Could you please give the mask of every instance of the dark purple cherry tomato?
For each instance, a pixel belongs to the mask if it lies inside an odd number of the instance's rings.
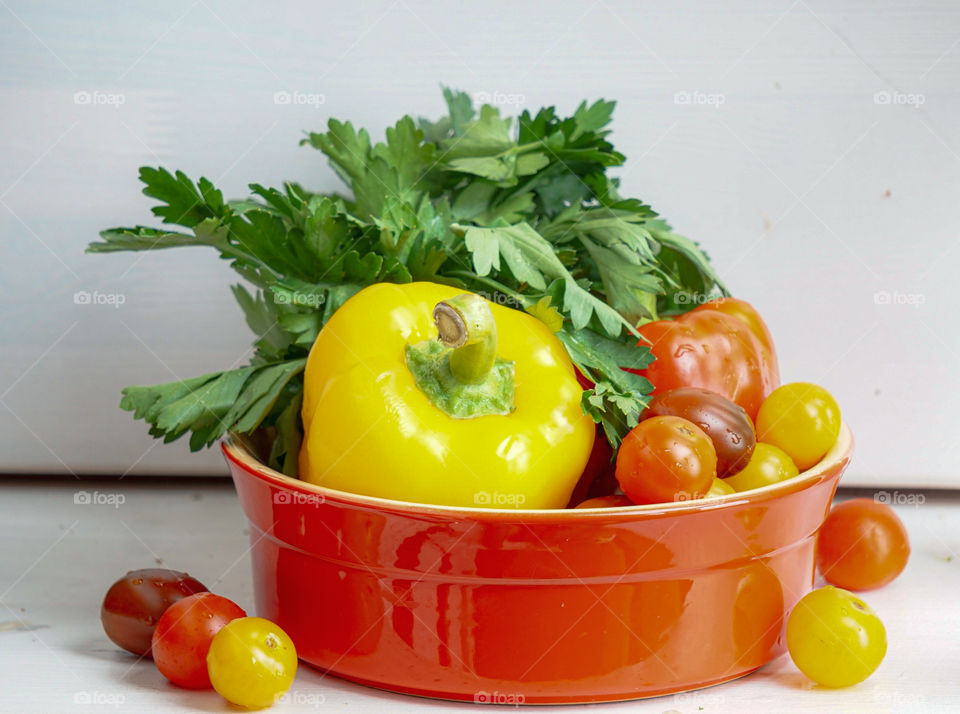
[[[185,573],[167,569],[154,568],[131,571],[112,585],[105,596],[101,610],[101,620],[105,633],[118,646],[139,656],[150,656],[153,632],[160,618],[169,606],[185,597],[208,590],[205,586]]]
[[[755,448],[756,440],[754,427],[746,411],[741,407],[719,394],[705,389],[689,387],[675,389],[655,395],[643,414],[643,419],[658,416],[679,416],[696,424],[709,436],[714,445],[717,456],[717,477],[731,476],[746,467]]]

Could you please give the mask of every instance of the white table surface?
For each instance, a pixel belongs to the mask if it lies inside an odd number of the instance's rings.
[[[129,569],[161,565],[190,572],[213,590],[232,599],[252,613],[253,603],[245,519],[229,481],[147,482],[18,481],[0,481],[0,713],[234,711],[214,692],[188,692],[167,684],[149,660],[140,661],[115,647],[102,633],[98,615],[100,602],[109,584]],[[896,507],[911,533],[913,555],[905,572],[892,585],[864,597],[886,624],[889,646],[886,660],[871,678],[854,688],[836,691],[819,689],[808,682],[785,656],[741,680],[697,692],[630,703],[590,705],[596,712],[960,712],[960,496],[925,493],[925,504]],[[478,705],[450,703],[374,691],[301,666],[288,699],[274,707],[276,712],[344,710],[361,714],[437,710],[481,711]],[[82,490],[115,504],[76,504],[75,494]]]

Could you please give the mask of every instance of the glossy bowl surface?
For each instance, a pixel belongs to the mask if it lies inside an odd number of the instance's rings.
[[[815,535],[830,507],[834,491],[853,451],[852,435],[845,425],[835,446],[818,465],[783,483],[716,499],[610,509],[522,511],[428,506],[354,495],[314,486],[282,475],[262,465],[239,440],[225,440],[223,449],[250,525],[257,614],[275,621],[291,636],[303,661],[343,678],[397,692],[465,701],[538,704],[614,701],[674,693],[719,683],[752,672],[784,651],[785,616],[813,584]]]

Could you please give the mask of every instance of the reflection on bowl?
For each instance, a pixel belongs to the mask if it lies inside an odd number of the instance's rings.
[[[519,511],[429,506],[367,497],[321,488],[282,475],[262,465],[239,439],[229,439],[222,445],[250,525],[257,611],[289,632],[303,661],[344,678],[392,691],[459,700],[509,703],[566,703],[623,700],[684,691],[740,677],[784,652],[783,631],[787,613],[814,582],[814,536],[827,514],[836,486],[852,455],[852,437],[845,425],[835,446],[818,465],[783,483],[716,499],[610,509]]]

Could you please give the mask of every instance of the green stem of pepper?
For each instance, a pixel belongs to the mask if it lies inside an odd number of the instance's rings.
[[[478,295],[466,293],[436,304],[433,315],[438,332],[438,338],[443,345],[452,348],[449,358],[450,372],[460,381],[466,383],[478,383],[485,379],[496,362],[497,338],[496,323],[488,303]]]

